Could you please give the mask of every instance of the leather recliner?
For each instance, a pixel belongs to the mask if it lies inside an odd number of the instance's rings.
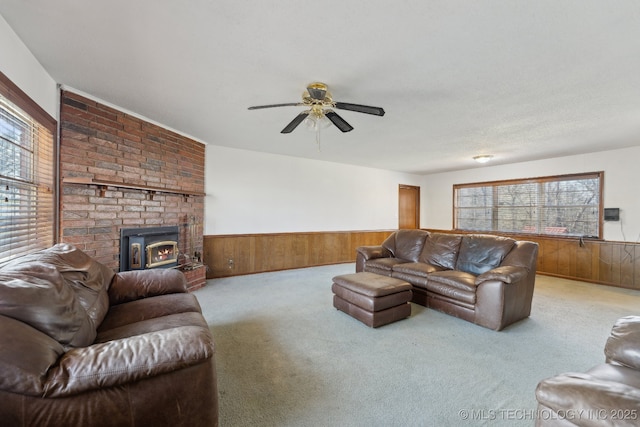
[[[541,381],[537,386],[535,393],[538,404],[536,419],[536,426],[640,426],[640,316],[627,316],[617,320],[605,345],[605,363],[596,366],[584,373],[565,373]]]
[[[115,273],[71,245],[60,244],[46,250],[19,258],[0,267],[0,424],[8,426],[212,426],[218,425],[218,401],[213,338],[194,295],[187,293],[185,276],[177,270],[159,269]]]

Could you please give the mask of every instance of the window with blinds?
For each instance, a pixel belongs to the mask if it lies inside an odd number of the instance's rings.
[[[0,81],[0,265],[18,256],[49,247],[54,243],[55,201],[54,181],[55,177],[55,146],[54,142],[55,122],[50,116],[38,121],[36,116],[40,115],[38,106],[29,99],[2,74]],[[37,113],[30,114],[18,104],[22,104]]]
[[[593,237],[601,238],[602,188],[603,172],[556,176],[531,179],[481,183],[454,185],[454,220],[455,228],[461,230],[502,232],[547,235]]]

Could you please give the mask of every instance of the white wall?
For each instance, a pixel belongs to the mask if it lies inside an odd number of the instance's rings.
[[[254,152],[209,145],[206,147],[205,220],[205,235],[226,234],[392,229],[398,227],[398,184],[420,185],[421,176],[292,157]]]
[[[640,240],[640,198],[637,193],[640,180],[640,146],[631,148],[607,151],[499,166],[488,166],[462,171],[424,175],[421,188],[422,201],[421,210],[421,225],[426,228],[449,229],[453,228],[453,184],[547,176],[576,173],[604,171],[604,207],[620,208],[621,222],[604,222],[604,240],[636,242]]]
[[[58,92],[56,83],[45,70],[4,19],[0,15],[0,51],[1,55],[0,69],[7,77],[53,117],[58,121]]]

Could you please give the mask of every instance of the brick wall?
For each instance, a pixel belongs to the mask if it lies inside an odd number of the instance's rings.
[[[60,131],[60,168],[61,184],[60,241],[74,244],[101,262],[115,270],[119,269],[119,241],[121,228],[179,225],[180,229],[180,251],[184,254],[192,250],[202,253],[203,241],[204,194],[204,164],[205,146],[194,140],[68,91],[61,91]],[[124,188],[116,185],[72,184],[64,182],[65,178],[88,178],[144,188]],[[149,187],[165,191],[149,191],[143,187]],[[202,277],[202,283],[191,283],[191,287],[205,284]]]

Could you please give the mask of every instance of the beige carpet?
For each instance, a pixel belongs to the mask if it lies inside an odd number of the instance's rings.
[[[640,312],[640,292],[542,276],[537,277],[531,317],[500,332],[492,331],[430,309],[412,304],[412,317],[374,330],[332,307],[331,278],[336,275],[354,272],[353,263],[211,280],[206,287],[195,292],[216,340],[221,426],[497,426],[533,426],[536,406],[534,391],[539,380],[561,372],[585,370],[604,361],[603,348],[612,324],[619,317]]]

